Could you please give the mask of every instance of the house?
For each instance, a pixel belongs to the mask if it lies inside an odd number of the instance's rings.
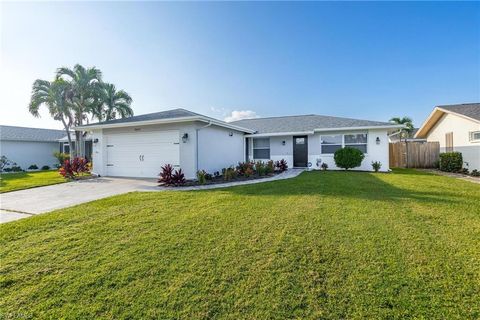
[[[371,161],[378,161],[382,162],[382,171],[388,171],[388,132],[403,126],[383,122],[372,121],[313,115],[251,119],[228,123],[183,109],[165,111],[81,126],[74,129],[90,132],[92,139],[93,151],[92,155],[94,173],[107,176],[146,177],[157,177],[163,165],[170,164],[183,170],[187,178],[195,178],[197,170],[203,170],[214,172],[246,160],[275,160],[286,159],[290,167],[307,167],[320,168],[321,162],[326,162],[330,168],[335,169],[333,154],[336,150],[345,146],[356,147],[366,154],[360,170],[371,170]]]
[[[76,137],[73,131],[71,134],[72,146],[72,148],[70,148],[67,135],[66,135],[57,141],[60,143],[60,152],[68,154],[70,154],[70,149],[75,150],[76,138]],[[91,160],[92,158],[92,141],[91,137],[88,133],[84,138],[85,154],[85,158]]]
[[[59,151],[59,144],[58,140],[66,135],[65,130],[58,130],[10,126],[0,125],[0,155],[5,156],[10,160],[14,162],[23,169],[27,169],[31,165],[35,164],[40,168],[46,165],[52,167],[59,162],[53,155],[54,151]]]
[[[402,130],[398,130],[390,134],[389,135],[389,142],[394,143],[403,141],[412,142],[427,142],[427,140],[425,139],[415,138],[415,136],[419,128],[414,128],[411,132],[407,133],[406,132]]]
[[[480,170],[480,103],[469,103],[467,104],[447,105],[437,106],[422,125],[416,134],[414,138],[424,138],[428,141],[438,141],[440,144],[440,152],[446,152],[457,151],[462,153],[465,167],[471,170],[475,169]]]

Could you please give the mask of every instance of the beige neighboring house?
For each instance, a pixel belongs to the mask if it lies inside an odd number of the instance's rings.
[[[470,103],[466,104],[450,105],[437,106],[416,133],[415,138],[424,138],[428,141],[438,141],[440,144],[440,152],[450,152],[454,151],[462,153],[464,166],[470,170],[476,169],[480,171],[480,103]]]

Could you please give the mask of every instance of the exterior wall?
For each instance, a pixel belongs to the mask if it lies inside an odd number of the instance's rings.
[[[361,166],[355,169],[357,170],[372,171],[371,161],[380,161],[382,164],[380,171],[389,171],[389,144],[388,133],[386,129],[371,129],[373,130],[339,131],[331,131],[322,133],[318,132],[312,135],[308,135],[308,162],[312,163],[311,169],[319,169],[322,162],[327,163],[330,170],[339,170],[335,165],[333,154],[321,154],[321,142],[320,138],[322,134],[327,135],[358,133],[367,133],[367,152]],[[275,136],[270,138],[270,159],[276,161],[282,159],[286,160],[289,167],[293,167],[293,136]],[[253,158],[253,143],[249,142],[249,159],[258,160]],[[376,142],[377,137],[381,140],[377,146]],[[285,145],[282,144],[285,140]]]
[[[53,168],[58,163],[57,159],[53,155],[53,153],[60,150],[59,143],[57,142],[37,142],[2,140],[0,143],[0,154],[5,156],[23,169],[27,169],[30,165],[35,164],[40,168],[45,165],[47,165]]]
[[[476,131],[480,130],[480,124],[456,115],[450,114],[444,114],[438,121],[430,131],[427,136],[427,141],[438,141],[440,144],[440,152],[445,152],[445,134],[453,131],[453,147],[454,151],[462,152],[464,162],[468,162],[468,169],[472,170],[475,169],[480,170],[480,142],[475,142],[469,141],[469,133],[472,131]]]
[[[184,172],[187,179],[195,179],[197,170],[202,169],[212,173],[234,164],[244,159],[244,142],[243,133],[217,126],[205,127],[205,123],[197,122],[190,123],[167,124],[105,129],[92,131],[92,141],[98,139],[98,143],[93,143],[93,151],[92,155],[93,163],[93,173],[101,175],[106,175],[107,154],[105,136],[109,134],[134,132],[136,128],[144,132],[163,130],[179,130],[180,146],[180,167]],[[185,132],[189,135],[186,143],[182,142],[181,138]],[[199,148],[197,149],[197,131],[198,133],[198,144]],[[233,132],[233,136],[229,137],[229,132]],[[198,165],[197,162],[197,152],[198,150]]]
[[[244,133],[225,128],[216,126],[211,126],[207,127],[203,126],[198,128],[198,163],[197,170],[204,170],[210,173],[222,170],[220,169],[234,165],[241,161],[244,161],[245,156]]]

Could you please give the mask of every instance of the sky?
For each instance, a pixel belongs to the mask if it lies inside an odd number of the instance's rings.
[[[303,114],[316,114],[384,121],[396,116],[411,116],[416,126],[420,125],[436,105],[475,102],[480,102],[480,2],[231,2],[40,2],[0,2],[0,124],[48,128],[62,128],[61,123],[50,118],[45,108],[41,118],[34,118],[27,111],[33,81],[37,79],[53,80],[56,68],[64,66],[71,67],[78,63],[87,67],[94,66],[102,70],[104,80],[129,93],[133,99],[132,108],[137,115],[181,107],[196,112],[221,119],[232,120],[243,118]]]

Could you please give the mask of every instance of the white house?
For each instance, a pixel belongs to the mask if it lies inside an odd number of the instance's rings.
[[[58,162],[53,155],[54,151],[59,151],[59,144],[58,140],[65,136],[65,131],[61,130],[43,129],[0,125],[0,155],[5,156],[10,160],[14,162],[23,169],[27,169],[31,165],[37,165],[39,169],[43,166],[54,167]]]
[[[475,169],[480,170],[480,103],[471,103],[469,104],[448,105],[436,106],[432,112],[417,132],[414,138],[424,138],[428,141],[438,141],[440,144],[440,152],[446,152],[457,151],[462,153],[465,167],[471,170]]]
[[[336,150],[345,146],[356,147],[366,154],[360,170],[371,170],[371,161],[378,161],[382,162],[382,171],[389,171],[388,132],[403,126],[382,122],[313,115],[251,119],[229,123],[182,109],[165,111],[81,126],[74,129],[90,132],[92,139],[93,151],[92,156],[94,173],[107,176],[146,177],[157,177],[163,165],[170,164],[183,170],[187,178],[194,178],[198,169],[214,172],[246,160],[275,160],[286,159],[290,167],[305,167],[320,168],[321,162],[326,162],[330,168],[335,169],[333,154]]]

